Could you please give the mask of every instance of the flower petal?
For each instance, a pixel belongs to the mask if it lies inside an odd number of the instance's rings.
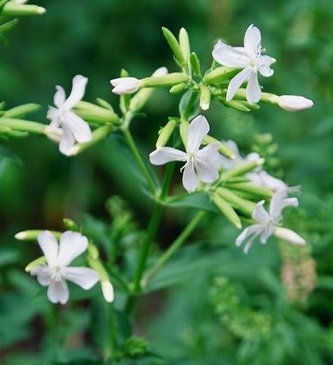
[[[81,75],[77,75],[73,78],[72,83],[72,88],[71,92],[69,96],[63,105],[63,108],[68,110],[72,108],[75,105],[83,98],[85,91],[86,85],[89,79]]]
[[[63,276],[65,279],[70,281],[78,285],[82,288],[86,290],[87,290],[93,287],[97,282],[100,278],[98,273],[94,270],[90,268],[84,267],[67,267],[64,271]]]
[[[256,221],[262,224],[265,224],[270,221],[271,218],[269,214],[264,208],[263,206],[265,202],[266,201],[262,200],[255,205],[255,208],[252,214],[252,218]]]
[[[261,43],[261,34],[259,29],[252,24],[247,28],[244,38],[244,47],[247,53],[253,57],[260,53]]]
[[[244,241],[245,243],[244,250],[243,248],[244,253],[247,253],[250,248],[251,247],[254,240],[257,236],[261,234],[262,230],[262,226],[257,224],[255,224],[248,227],[237,237],[235,242],[236,246],[240,246]]]
[[[37,237],[38,242],[46,258],[46,260],[49,266],[53,266],[57,263],[58,253],[58,244],[57,240],[53,234],[51,232],[47,231],[42,231],[44,232],[39,233]]]
[[[67,284],[65,281],[51,281],[49,286],[48,288],[47,295],[49,299],[52,303],[58,303],[64,304],[68,301],[69,297],[69,292]]]
[[[251,67],[246,67],[241,71],[240,71],[237,75],[233,77],[228,86],[227,94],[226,99],[228,101],[232,100],[238,90],[244,82],[248,81],[249,78],[252,72],[253,72]]]
[[[188,128],[188,133],[186,151],[189,153],[193,153],[197,152],[201,144],[203,139],[208,133],[210,128],[206,118],[204,116],[200,115],[193,119]]]
[[[56,92],[54,96],[54,103],[57,108],[63,107],[62,106],[65,102],[66,95],[64,90],[61,86],[57,85],[56,88]]]
[[[154,165],[162,165],[168,162],[173,161],[186,161],[188,157],[186,153],[184,152],[171,147],[161,147],[152,152],[149,156],[150,162]]]
[[[199,181],[199,180],[195,172],[194,166],[192,161],[190,160],[189,160],[184,167],[183,171],[183,175],[182,182],[185,189],[190,193],[194,192],[198,185]]]
[[[248,84],[246,90],[246,97],[248,102],[251,103],[256,103],[260,100],[261,96],[261,89],[259,84],[258,81],[257,73],[256,72],[252,72],[250,75],[248,82]]]
[[[232,47],[223,43],[223,42],[219,41],[215,46],[212,55],[216,62],[224,66],[230,67],[241,68],[245,67],[249,61],[244,48],[240,47]]]
[[[270,65],[276,61],[275,59],[269,56],[265,55],[264,56],[260,56],[257,61],[258,70],[261,75],[265,77],[269,77],[273,75],[274,74],[274,70],[270,68]]]
[[[67,231],[62,234],[60,238],[59,249],[58,261],[61,266],[66,266],[72,262],[75,258],[81,254],[87,249],[88,245],[88,239],[84,236],[77,232]]]
[[[80,117],[73,112],[72,111],[68,111],[67,113],[66,111],[66,121],[62,123],[67,125],[70,129],[76,141],[80,143],[88,142],[91,139],[92,135],[89,125],[89,124]]]
[[[71,130],[67,125],[68,124],[62,124],[62,129],[63,133],[60,140],[59,147],[60,152],[61,152],[66,155],[67,155],[75,143],[75,139],[73,134]]]
[[[39,283],[43,286],[48,286],[50,283],[52,274],[51,274],[48,266],[42,265],[40,265],[35,267],[30,270],[30,274],[36,276]]]

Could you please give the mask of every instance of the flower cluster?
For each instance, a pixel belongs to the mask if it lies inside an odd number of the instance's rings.
[[[19,132],[28,127],[32,131],[45,134],[58,142],[60,152],[69,156],[93,144],[115,129],[123,133],[153,194],[158,195],[160,191],[152,170],[146,166],[129,134],[128,128],[135,115],[149,99],[155,87],[169,87],[171,94],[183,93],[179,108],[179,117],[172,117],[162,129],[154,151],[149,154],[150,163],[158,166],[173,162],[182,162],[182,185],[189,194],[200,190],[237,228],[241,228],[241,219],[251,217],[253,224],[247,227],[236,239],[236,246],[244,245],[244,252],[248,252],[256,237],[262,243],[266,243],[269,237],[273,235],[295,244],[304,245],[305,240],[292,230],[282,227],[282,213],[285,207],[298,207],[298,199],[287,196],[293,190],[285,183],[267,173],[262,166],[264,161],[256,152],[242,157],[235,142],[230,140],[223,142],[209,135],[210,126],[206,118],[199,110],[205,111],[209,109],[214,98],[224,105],[247,111],[257,108],[258,101],[271,103],[289,111],[303,110],[312,106],[312,101],[302,96],[292,95],[276,95],[262,91],[257,76],[270,77],[274,72],[271,66],[277,61],[272,57],[263,54],[260,29],[250,24],[245,33],[243,47],[232,47],[219,40],[212,50],[213,65],[203,74],[197,55],[191,51],[187,34],[184,28],[180,30],[178,40],[168,29],[162,29],[181,72],[170,72],[164,67],[159,68],[150,76],[139,79],[122,71],[121,76],[110,80],[113,93],[121,96],[119,108],[122,114],[117,114],[109,103],[99,100],[99,106],[83,101],[88,78],[77,74],[72,81],[72,89],[67,99],[64,89],[57,85],[53,105],[49,107],[47,114],[50,124],[42,126],[27,122],[2,120],[4,130],[16,127]],[[67,231],[60,235],[59,242],[54,234],[48,231],[39,232],[37,239],[44,256],[29,265],[27,270],[36,277],[40,284],[48,287],[47,295],[51,302],[65,304],[69,298],[68,280],[87,290],[100,281],[105,301],[112,302],[114,298],[113,286],[104,267],[98,259],[87,256],[88,267],[69,265],[90,247],[87,237],[72,231]],[[135,277],[134,292],[139,292],[141,282],[139,277]],[[236,194],[241,187],[245,194]],[[264,207],[269,198],[269,208]],[[178,149],[180,142],[185,147]]]

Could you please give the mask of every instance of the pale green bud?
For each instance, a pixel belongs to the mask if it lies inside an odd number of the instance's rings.
[[[226,145],[215,138],[211,136],[208,135],[204,137],[203,142],[206,144],[215,143],[219,143],[220,145],[219,152],[223,155],[228,158],[233,159],[235,158],[235,156],[232,150]]]
[[[99,274],[101,285],[103,296],[105,300],[109,303],[113,302],[114,298],[114,292],[113,287],[110,281],[109,276],[106,270],[101,262],[98,258],[93,258],[92,256],[88,256],[88,260],[89,266],[93,269]]]
[[[185,147],[187,145],[188,133],[188,129],[189,125],[188,121],[182,120],[179,126],[179,131],[182,141]]]
[[[9,129],[25,132],[29,132],[33,133],[42,134],[44,133],[45,125],[40,123],[24,120],[11,118],[1,117],[0,120],[0,126],[7,127],[11,128]]]
[[[257,185],[252,184],[254,183],[242,182],[230,182],[230,184],[226,183],[229,188],[230,186],[230,189],[251,194],[251,195],[269,198],[272,196],[272,192],[269,188]]]
[[[208,110],[210,106],[211,96],[211,94],[209,88],[205,85],[201,84],[200,87],[200,95],[199,104],[201,109],[204,110]]]
[[[84,101],[80,101],[75,105],[74,110],[81,118],[90,123],[105,124],[115,124],[119,122],[119,118],[117,114],[113,110],[113,109],[102,107],[101,106]]]
[[[173,85],[170,89],[170,91],[169,89],[170,94],[176,94],[182,91],[186,88],[187,84],[188,83],[178,83],[180,84]]]
[[[46,9],[42,7],[35,5],[29,5],[16,3],[13,1],[8,1],[4,6],[2,11],[2,15],[11,16],[15,17],[19,16],[40,15],[44,13],[45,13]]]
[[[163,27],[162,30],[163,34],[169,45],[174,54],[175,58],[181,66],[182,66],[186,65],[186,61],[184,57],[183,53],[178,42],[176,38],[172,33],[171,31],[166,28]]]
[[[17,240],[26,241],[36,240],[39,234],[46,230],[25,230],[27,231],[22,231],[18,233],[14,236]],[[50,231],[56,238],[60,238],[60,237],[62,233],[57,231]]]
[[[229,203],[236,209],[240,211],[249,216],[251,216],[253,211],[255,207],[255,203],[252,202],[244,199],[240,197],[228,189],[227,189],[223,187],[219,187],[216,191],[218,195],[219,195]]]
[[[188,35],[187,31],[183,28],[181,28],[179,32],[179,43],[180,49],[184,58],[186,62],[188,62],[190,58],[190,52],[191,54],[190,48],[190,44]]]
[[[220,179],[221,181],[225,181],[231,178],[239,176],[242,176],[258,167],[263,165],[264,161],[264,158],[260,158],[253,161],[249,161],[238,165],[222,173]]]
[[[234,68],[222,66],[218,67],[213,70],[206,73],[203,79],[204,82],[210,84],[219,84],[223,82],[228,80],[236,74],[239,70]]]
[[[68,156],[72,156],[77,155],[98,142],[103,139],[112,131],[113,127],[112,125],[105,125],[103,126],[98,128],[92,132],[92,137],[88,142],[84,143],[78,143],[73,146],[66,154]]]
[[[239,100],[233,99],[230,101],[228,101],[228,102],[223,99],[224,100],[221,100],[224,104],[237,110],[245,112],[248,112],[252,110],[259,109],[259,107],[258,105],[254,103],[250,103],[245,100]]]
[[[201,76],[201,71],[200,62],[196,53],[192,52],[190,56],[190,61],[194,75],[199,76]]]
[[[144,87],[163,87],[172,86],[181,83],[187,82],[189,78],[188,77],[185,73],[177,72],[173,72],[175,73],[169,73],[165,75],[161,76],[153,76],[145,78],[141,80],[142,84],[141,86]]]
[[[239,217],[233,208],[230,203],[229,203],[218,194],[214,192],[214,193],[211,194],[211,198],[214,203],[217,207],[225,216],[225,217],[239,229],[242,227],[241,222]]]
[[[175,128],[175,127],[177,124],[176,120],[172,119],[168,121],[168,122],[164,127],[160,129],[159,134],[159,136],[156,143],[156,148],[159,148],[165,146],[167,143]]]
[[[68,218],[64,218],[63,221],[64,227],[68,230],[69,230],[73,231],[78,232],[80,231],[80,227],[77,224],[77,223],[72,220]]]
[[[3,117],[10,118],[19,118],[23,117],[27,114],[37,111],[39,108],[40,110],[40,105],[31,103],[27,104],[26,104],[15,107],[8,110],[4,112]]]
[[[42,256],[38,258],[29,263],[25,268],[25,271],[28,272],[29,272],[34,268],[38,266],[42,265],[46,263],[46,257],[44,256]]]

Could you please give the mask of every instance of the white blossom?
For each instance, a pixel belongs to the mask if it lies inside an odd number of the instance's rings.
[[[275,62],[275,59],[266,55],[262,55],[261,38],[261,34],[258,28],[251,24],[247,29],[244,38],[244,47],[232,47],[220,41],[217,42],[212,53],[214,59],[220,64],[224,66],[238,68],[242,69],[237,75],[233,77],[228,86],[226,100],[229,101],[234,97],[236,93],[243,83],[247,82],[246,95],[248,102],[255,103],[259,101],[261,97],[261,90],[258,81],[258,71],[262,76],[267,77],[272,76],[274,71],[270,68],[271,64]]]
[[[56,88],[56,92],[54,96],[54,103],[55,107],[51,106],[47,113],[47,118],[51,120],[51,122],[45,132],[51,135],[55,135],[59,134],[59,128],[61,132],[59,147],[59,150],[63,153],[67,155],[73,145],[77,142],[82,143],[87,142],[91,139],[92,135],[89,125],[80,117],[75,113],[72,109],[83,97],[88,79],[85,77],[77,74],[73,79],[71,92],[68,98],[66,99],[65,91],[61,86],[57,85]]]
[[[62,234],[60,238],[59,243],[53,234],[48,231],[43,231],[38,236],[38,243],[45,256],[46,263],[38,265],[32,268],[30,273],[36,276],[39,283],[44,286],[48,286],[47,296],[52,303],[58,303],[65,304],[69,298],[69,292],[67,284],[67,280],[72,282],[87,290],[93,287],[99,279],[99,274],[94,270],[90,268],[80,266],[76,267],[69,267],[70,263],[87,249],[88,245],[88,241],[86,237],[77,232],[67,231]]]
[[[302,245],[305,244],[305,240],[292,230],[281,227],[282,219],[282,212],[285,207],[290,206],[298,207],[298,202],[297,198],[287,198],[288,189],[279,189],[273,196],[270,203],[268,211],[264,208],[265,201],[263,200],[256,204],[252,217],[255,223],[246,228],[236,239],[236,245],[239,246],[245,242],[244,251],[246,254],[254,241],[258,236],[260,243],[265,244],[270,236],[274,234],[276,236],[294,244]]]
[[[184,161],[185,165],[181,169],[183,176],[182,180],[184,188],[191,193],[197,188],[200,179],[201,180],[206,183],[210,183],[216,180],[219,176],[220,156],[219,151],[220,143],[213,142],[209,144],[201,149],[199,149],[205,136],[209,133],[209,124],[204,116],[200,115],[193,119],[189,126],[187,140],[185,148],[186,152],[170,147],[162,147],[158,148],[149,155],[151,163],[155,165],[162,165],[171,161]]]

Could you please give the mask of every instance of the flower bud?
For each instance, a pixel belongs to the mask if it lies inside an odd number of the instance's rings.
[[[114,290],[112,285],[110,281],[101,281],[101,285],[103,296],[106,302],[110,303],[113,302],[114,298]]]
[[[176,120],[172,119],[170,120],[169,120],[167,124],[162,128],[161,129],[159,133],[159,136],[156,143],[156,148],[159,148],[165,146],[174,130],[175,127],[177,123]]]
[[[219,67],[218,67],[211,71],[206,74],[203,79],[204,82],[210,84],[219,84],[223,82],[224,81],[228,80],[238,72],[238,70],[237,69],[223,66]]]
[[[248,200],[246,200],[240,197],[230,190],[226,188],[222,187],[219,187],[216,191],[219,196],[220,196],[233,206],[232,207],[240,211],[249,216],[251,216],[253,211],[255,207],[255,203],[252,202]]]
[[[217,207],[226,217],[226,218],[238,228],[240,229],[242,227],[241,222],[239,217],[233,208],[230,203],[229,203],[218,194],[216,193],[212,193],[211,198],[214,203]]]
[[[25,116],[27,114],[34,112],[40,108],[40,105],[31,103],[26,104],[22,105],[10,109],[4,112],[3,117],[12,118],[21,118]]]
[[[88,142],[82,143],[77,143],[68,150],[65,154],[67,156],[72,156],[77,155],[98,142],[104,138],[112,131],[113,127],[113,126],[108,124],[101,127],[93,131],[92,134],[91,138]]]
[[[306,109],[311,108],[313,105],[313,101],[302,96],[290,95],[282,95],[277,97],[276,102],[280,107],[288,111],[297,111]]]
[[[293,231],[289,229],[282,227],[276,227],[274,233],[275,236],[290,243],[298,245],[302,245],[306,244],[306,242],[303,238]]]
[[[209,88],[205,85],[201,84],[200,87],[200,99],[199,104],[201,109],[204,110],[208,110],[210,106],[211,96]]]
[[[17,2],[13,1],[8,1],[4,6],[2,11],[2,15],[10,16],[14,16],[14,17],[18,16],[39,15],[45,13],[46,9],[42,7],[35,5],[29,5],[21,4]]]
[[[179,32],[179,43],[180,49],[184,58],[186,62],[188,62],[190,58],[190,52],[191,54],[189,39],[187,31],[183,28],[181,28]]]
[[[114,87],[112,90],[112,92],[118,95],[129,94],[135,93],[140,88],[141,84],[140,80],[134,77],[119,77],[121,78],[117,78],[110,80],[110,82]]]
[[[162,30],[163,34],[169,45],[174,54],[175,58],[181,66],[184,66],[186,63],[183,53],[178,42],[176,38],[172,33],[171,31],[166,28],[163,27]]]
[[[141,80],[143,88],[144,87],[159,87],[171,86],[188,81],[188,77],[185,73],[177,72],[173,72],[175,73],[170,73],[165,75],[159,76],[153,76],[145,78]]]

